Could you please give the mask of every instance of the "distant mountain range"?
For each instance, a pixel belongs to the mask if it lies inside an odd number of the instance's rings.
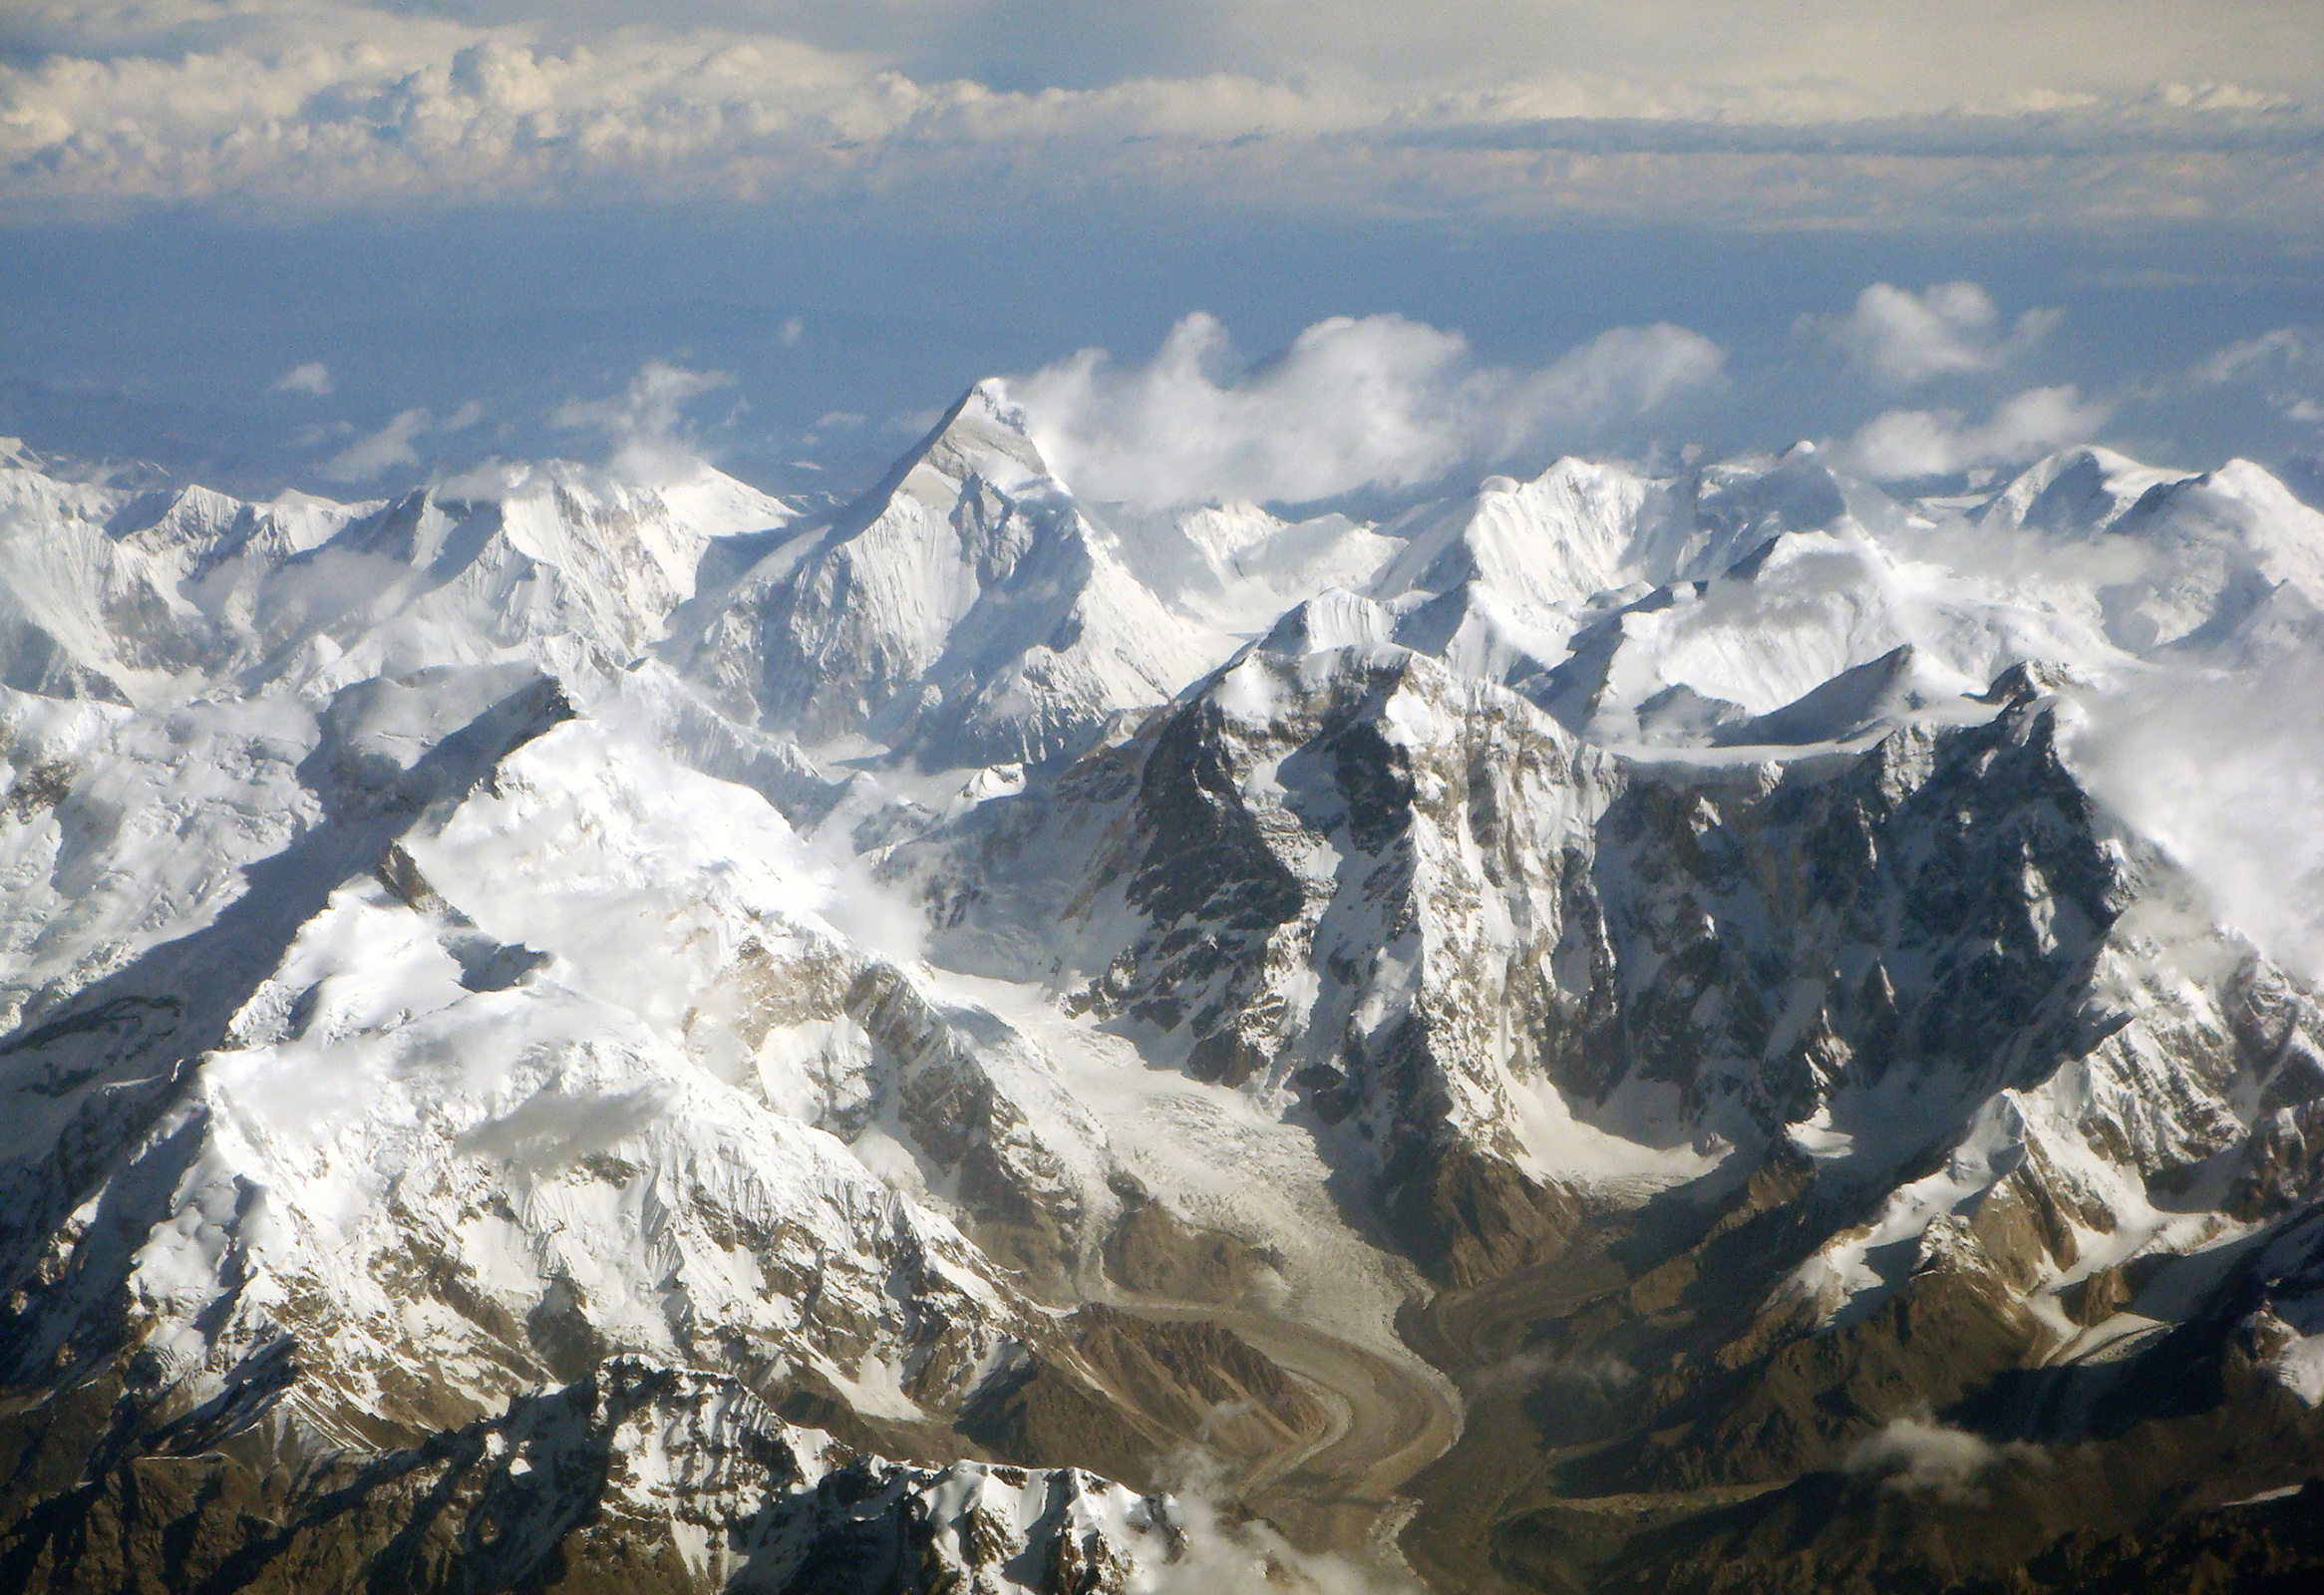
[[[2313,1479],[2324,1478],[2324,1010],[2313,967],[2137,803],[2104,749],[2135,706],[2275,693],[2282,715],[2182,741],[2199,809],[2203,747],[2287,748],[2276,827],[2324,826],[2324,515],[2312,467],[2173,473],[2078,448],[1974,493],[1900,499],[1801,447],[1667,475],[1573,459],[1366,521],[1224,503],[1157,513],[1077,499],[999,383],[982,383],[863,496],[839,505],[775,499],[708,469],[652,486],[567,464],[510,467],[382,502],[249,501],[125,474],[56,474],[19,446],[0,463],[0,1587],[55,1591],[918,1590],[2058,1591],[2292,1589],[2324,1574]],[[2283,900],[2324,893],[2283,858]]]

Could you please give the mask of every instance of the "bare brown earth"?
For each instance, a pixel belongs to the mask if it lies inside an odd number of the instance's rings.
[[[2117,1370],[2047,1358],[2015,1297],[1977,1272],[1927,1271],[1865,1317],[1822,1331],[1769,1318],[1762,1282],[1807,1232],[1809,1184],[1785,1158],[1774,1157],[1720,1198],[1595,1219],[1588,1242],[1555,1257],[1408,1305],[1396,1328],[1422,1364],[1228,1301],[1236,1282],[1224,1254],[1157,1233],[1155,1274],[1210,1283],[1209,1301],[1138,1298],[1117,1308],[1158,1325],[1207,1323],[1276,1365],[1306,1390],[1327,1424],[1228,1466],[1227,1493],[1303,1549],[1341,1552],[1440,1592],[1485,1595],[2127,1595],[2324,1589],[2324,1548],[2302,1480],[2324,1476],[2324,1423],[2255,1369],[2227,1319],[2185,1324]],[[1855,1462],[1861,1442],[1901,1417],[1979,1435],[1989,1461],[1972,1475],[1932,1486]],[[2057,1403],[2087,1378],[2112,1381],[2095,1414],[2061,1429]]]
[[[1338,1552],[1387,1576],[1462,1595],[2141,1595],[2150,1590],[2272,1595],[2324,1587],[2314,1477],[2324,1477],[2324,1423],[2256,1370],[2228,1319],[2176,1329],[2111,1388],[2110,1406],[2069,1434],[2040,1430],[2044,1396],[2094,1371],[2026,1361],[2013,1302],[1970,1279],[1929,1274],[1877,1312],[1828,1333],[1769,1333],[1752,1282],[1790,1231],[1796,1182],[1772,1167],[1707,1212],[1598,1226],[1598,1245],[1409,1306],[1397,1326],[1411,1353],[1367,1345],[1265,1312],[1236,1289],[1247,1261],[1194,1235],[1151,1235],[1153,1270],[1242,1301],[1135,1297],[1066,1314],[1055,1337],[951,1426],[833,1425],[866,1449],[1084,1465],[1147,1486],[1200,1484],[1273,1524],[1300,1550]],[[22,1515],[0,1526],[0,1590],[485,1589],[500,1554],[481,1527],[504,1510],[482,1428],[448,1432],[388,1460],[299,1464],[270,1452],[260,1434],[130,1442],[115,1385],[100,1380],[0,1420]],[[671,1400],[640,1383],[571,1416],[570,1500],[543,1524],[558,1545],[541,1587],[681,1590],[688,1578],[644,1529],[594,1505],[593,1471],[620,1404]],[[1849,1464],[1853,1444],[1908,1411],[1990,1436],[1991,1466],[1936,1490]],[[842,1419],[804,1387],[776,1405],[797,1422]]]
[[[1222,1324],[1301,1383],[1329,1419],[1306,1442],[1257,1460],[1231,1478],[1233,1499],[1268,1519],[1300,1550],[1338,1552],[1401,1573],[1408,1571],[1394,1541],[1413,1503],[1400,1493],[1410,1478],[1447,1451],[1461,1432],[1458,1397],[1445,1380],[1410,1358],[1393,1356],[1306,1325],[1260,1314],[1187,1303],[1127,1303],[1123,1310],[1162,1322],[1203,1318]]]
[[[1076,1465],[1149,1489],[1176,1482],[1197,1450],[1236,1470],[1266,1466],[1274,1457],[1300,1452],[1330,1428],[1331,1413],[1310,1391],[1211,1309],[1176,1317],[1150,1317],[1095,1303],[1078,1308],[1066,1321],[1072,1357],[1042,1352],[997,1380],[963,1412],[957,1430],[997,1458],[1027,1465]]]
[[[1790,1200],[1783,1179],[1737,1191],[1706,1232],[1649,1238],[1609,1229],[1604,1245],[1408,1308],[1398,1326],[1410,1345],[1460,1382],[1467,1419],[1456,1444],[1404,1485],[1418,1503],[1400,1543],[1410,1566],[1435,1591],[1571,1595],[2101,1595],[2324,1589],[2324,1539],[2292,1504],[2302,1480],[2324,1476],[2324,1422],[2253,1371],[2249,1354],[2223,1324],[2183,1326],[2124,1374],[2090,1420],[2045,1433],[2042,1397],[2086,1375],[2072,1366],[2030,1369],[2019,1307],[1974,1279],[1929,1274],[1864,1319],[1821,1333],[1769,1334],[1745,1257],[1778,1241]],[[1973,1474],[1929,1484],[1856,1462],[1858,1442],[1901,1415],[1980,1435],[1986,1460]]]

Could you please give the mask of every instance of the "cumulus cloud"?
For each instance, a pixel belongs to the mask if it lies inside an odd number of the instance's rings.
[[[615,31],[578,44],[548,45],[518,30],[394,21],[355,8],[315,15],[337,31],[284,39],[237,39],[211,50],[88,58],[53,55],[26,67],[0,64],[0,189],[30,201],[209,200],[232,195],[301,205],[592,193],[761,195],[855,188],[867,174],[898,163],[942,175],[983,161],[985,150],[1032,152],[1057,139],[1102,148],[1126,137],[1206,137],[1258,121],[1310,131],[1342,124],[1333,101],[1252,81],[1199,84],[1140,83],[1069,94],[1001,94],[968,80],[924,84],[777,36]]]
[[[2004,333],[1997,305],[1981,285],[1971,280],[1934,284],[1918,295],[1885,282],[1867,284],[1846,316],[1811,320],[1808,324],[1845,352],[1850,361],[1883,381],[1899,386],[1914,386],[1941,376],[1992,371],[2001,368],[2038,342],[2057,321],[2055,310],[2028,310]]]
[[[333,384],[326,365],[319,361],[310,361],[292,368],[273,384],[272,392],[297,393],[319,396],[328,395],[332,390]]]
[[[1472,1403],[1486,1395],[1513,1389],[1538,1390],[1547,1387],[1566,1399],[1607,1399],[1636,1384],[1639,1377],[1636,1369],[1621,1359],[1604,1355],[1578,1359],[1562,1357],[1537,1349],[1519,1351],[1463,1379],[1464,1393]]]
[[[471,1155],[506,1162],[534,1174],[548,1174],[630,1141],[679,1110],[678,1091],[671,1085],[655,1082],[613,1094],[571,1089],[560,1083],[542,1089],[500,1116],[476,1125],[461,1135],[458,1149]]]
[[[1414,29],[1409,0],[1190,0],[1161,8],[1143,0],[881,0],[846,6],[820,0],[665,0],[652,11],[662,26],[740,37],[776,35],[913,77],[1067,88],[1223,74],[1358,79],[1410,88],[1508,81],[1624,82],[1642,104],[1925,110],[1964,99],[2031,108],[2075,107],[2106,91],[2137,94],[2168,109],[2261,109],[2277,105],[2313,72],[2312,19],[2299,0],[2234,0],[2232,25],[2182,0],[2058,0],[2034,9],[1963,0],[1934,7],[1905,0],[1797,0],[1778,11],[1677,0],[1638,0],[1616,8],[1586,0],[1471,0]],[[512,0],[13,0],[10,31],[18,54],[260,46],[333,30],[383,42],[420,32],[454,33],[453,20],[557,40],[595,43],[637,17],[633,5]],[[1589,62],[1619,63],[1619,77],[1576,70]]]
[[[1708,339],[1673,325],[1612,329],[1541,369],[1520,371],[1479,364],[1463,335],[1394,315],[1331,318],[1306,328],[1278,356],[1246,367],[1217,318],[1197,312],[1178,321],[1151,361],[1127,365],[1094,348],[1008,384],[1045,454],[1077,489],[1098,498],[1152,506],[1218,498],[1306,502],[1369,487],[1400,487],[1431,481],[1463,466],[1481,466],[1606,436],[1722,379],[1723,351]]]
[[[2101,400],[2086,400],[2074,384],[2025,390],[2000,404],[1983,422],[1972,423],[1959,411],[1896,410],[1883,413],[1864,425],[1840,448],[1839,455],[1844,467],[1879,481],[1950,474],[1976,467],[2022,464],[2057,449],[2089,441],[2111,419],[2112,407]]]
[[[612,447],[608,467],[617,474],[649,486],[688,475],[701,457],[687,436],[683,422],[683,407],[690,401],[733,384],[730,373],[691,370],[655,357],[645,362],[620,395],[596,400],[568,399],[553,412],[550,423],[559,428],[596,432]]]
[[[1977,1483],[2009,1460],[2039,1458],[2039,1448],[2021,1443],[1997,1444],[1971,1433],[1941,1425],[1926,1417],[1895,1419],[1879,1432],[1854,1445],[1842,1461],[1847,1472],[1881,1478],[1886,1488],[1969,1504],[1983,1498]]]
[[[1298,1550],[1268,1523],[1239,1508],[1233,1471],[1203,1445],[1188,1445],[1165,1462],[1163,1480],[1172,1497],[1169,1557],[1142,1564],[1135,1587],[1155,1595],[1422,1595],[1409,1580],[1335,1554]],[[1222,1405],[1208,1413],[1204,1427],[1233,1418],[1233,1410]]]
[[[860,413],[832,410],[820,415],[801,436],[801,444],[811,448],[822,442],[826,435],[834,432],[850,432],[865,426],[867,418]]]

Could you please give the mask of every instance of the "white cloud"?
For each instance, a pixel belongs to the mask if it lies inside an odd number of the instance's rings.
[[[2199,387],[2218,387],[2249,380],[2268,373],[2305,365],[2310,358],[2309,338],[2300,327],[2284,327],[2226,346],[2196,365],[2190,376]]]
[[[1369,486],[1403,486],[1434,480],[1461,465],[1483,465],[1604,436],[1722,378],[1722,350],[1706,338],[1670,325],[1610,330],[1544,368],[1522,372],[1479,365],[1462,335],[1393,315],[1329,319],[1308,327],[1278,356],[1245,370],[1218,320],[1200,312],[1179,320],[1151,361],[1128,367],[1093,349],[1009,383],[1047,457],[1078,489],[1098,498],[1157,505],[1210,498],[1309,501]]]
[[[273,392],[298,393],[319,396],[328,395],[332,390],[333,384],[326,365],[318,360],[298,365],[284,374],[272,387]]]
[[[889,416],[881,425],[881,430],[888,434],[915,438],[924,436],[942,422],[944,414],[942,408],[931,408]]]
[[[633,480],[651,485],[686,476],[701,458],[683,434],[682,407],[693,398],[733,385],[731,374],[691,370],[657,358],[646,361],[619,396],[597,400],[567,399],[551,416],[552,426],[596,432],[612,446],[607,468]]]
[[[45,0],[0,64],[0,201],[17,214],[80,214],[151,202],[303,208],[640,196],[866,202],[928,215],[1010,196],[1144,195],[1195,206],[1521,220],[1594,213],[1752,227],[1781,222],[2051,224],[2188,216],[2279,230],[2312,225],[2324,189],[2314,98],[2211,81],[2192,89],[2089,79],[2082,33],[2042,17],[2075,80],[2003,84],[1995,60],[2023,71],[2029,17],[1996,13],[1987,25],[2013,43],[1946,88],[1927,63],[1962,56],[1914,44],[1933,24],[1910,6],[1821,29],[1671,12],[1680,0],[1617,9],[1562,3],[1553,27],[1531,5],[1446,19],[1421,40],[1387,0],[1342,0],[1324,24],[1293,6],[1003,6],[1003,0],[932,0],[929,6],[751,8],[702,0],[645,27],[594,8],[553,10],[482,0],[423,11],[333,0],[81,6]],[[2193,63],[2203,40],[2159,25],[2138,37],[2181,39],[2158,61]],[[2129,58],[2125,28],[2109,25],[2109,68]],[[1575,69],[1590,60],[1624,62],[1622,75]],[[1857,60],[1815,65],[1837,46]]]
[[[1996,305],[1985,289],[1973,280],[1934,284],[1918,295],[1884,282],[1866,285],[1845,317],[1812,318],[1806,323],[1844,351],[1852,362],[1885,382],[1911,387],[1941,376],[1998,370],[2037,343],[2058,320],[2054,310],[2026,310],[2005,335]]]
[[[2193,366],[2188,379],[2196,390],[2266,384],[2264,400],[2287,420],[2304,426],[2324,422],[2324,403],[2316,396],[2316,385],[2324,382],[2324,336],[2313,327],[2286,326],[2231,344]]]
[[[2074,106],[2106,92],[2141,95],[2168,110],[2257,110],[2303,96],[2316,77],[2312,6],[2305,0],[2054,0],[2035,8],[1989,0],[1797,0],[1781,8],[1703,5],[1700,0],[1478,0],[1439,9],[1418,29],[1408,0],[1186,0],[1166,7],[1141,0],[665,0],[651,10],[660,25],[734,38],[786,36],[876,71],[1066,88],[1233,73],[1280,81],[1299,75],[1438,89],[1576,75],[1575,63],[1617,63],[1621,79],[1665,103],[1718,96],[1728,106],[1780,98],[1864,112],[1878,107],[1924,110],[1968,98],[2036,109]],[[90,54],[275,47],[333,32],[383,44],[493,30],[592,48],[638,20],[640,7],[614,0],[11,0],[15,49]]]
[[[782,347],[789,348],[798,346],[804,334],[804,322],[799,316],[788,317],[781,323],[778,334],[778,342]]]
[[[1685,392],[1714,385],[1724,374],[1724,351],[1711,340],[1672,324],[1660,323],[1641,328],[1619,327],[1603,332],[1520,385],[1515,421],[1525,433],[1540,425],[1568,425],[1602,419],[1613,422],[1651,413]],[[1519,436],[1506,439],[1507,448],[1519,447]]]
[[[2018,1458],[2031,1461],[2040,1458],[2040,1449],[2020,1442],[1997,1444],[1973,1434],[1921,1418],[1897,1418],[1850,1449],[1842,1461],[1845,1471],[1882,1478],[1884,1487],[1959,1502],[1980,1500],[1977,1482],[2007,1461]]]
[[[2147,675],[2087,702],[2088,719],[2076,728],[2069,751],[2076,770],[2101,799],[2176,858],[2211,894],[2219,918],[2252,938],[2263,952],[2308,980],[2324,980],[2324,829],[2313,821],[2324,809],[2324,731],[2315,709],[2324,699],[2324,665],[2294,650],[2269,657],[2263,670],[2241,678],[2177,670]]]
[[[2054,450],[2089,441],[2111,419],[2112,407],[2100,400],[2085,400],[2074,385],[2025,390],[2000,404],[1984,422],[1972,424],[1958,411],[1895,410],[1884,413],[1864,425],[1838,451],[1843,466],[1875,480],[1892,480],[1950,474],[1975,467],[2022,464]]]
[[[415,444],[421,436],[457,433],[477,425],[484,415],[482,404],[472,398],[440,422],[424,408],[402,410],[377,432],[360,437],[325,462],[319,469],[324,478],[339,482],[361,482],[375,479],[396,467],[418,465],[419,459]],[[310,428],[310,441],[323,435]]]
[[[418,456],[413,446],[414,440],[431,429],[429,413],[423,409],[408,409],[397,414],[380,431],[361,437],[327,461],[319,470],[325,478],[337,482],[360,482],[374,479],[398,465],[417,465]]]
[[[1133,1586],[1154,1595],[1423,1595],[1416,1584],[1372,1560],[1353,1560],[1334,1553],[1299,1550],[1264,1520],[1235,1509],[1234,1472],[1201,1444],[1186,1445],[1163,1462],[1162,1484],[1169,1491],[1172,1506],[1168,1558],[1145,1561]],[[1206,1416],[1206,1425],[1238,1416],[1233,1405],[1219,1404]]]
[[[1563,1394],[1605,1396],[1634,1386],[1640,1378],[1636,1369],[1624,1360],[1609,1355],[1578,1359],[1559,1357],[1537,1348],[1518,1351],[1462,1379],[1464,1394],[1472,1404],[1487,1395],[1518,1388],[1536,1390],[1548,1385]]]

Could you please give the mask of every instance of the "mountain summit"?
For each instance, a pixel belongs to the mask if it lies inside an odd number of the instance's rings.
[[[705,616],[686,643],[685,668],[709,682],[734,709],[815,742],[859,733],[945,766],[1039,761],[1080,749],[1118,711],[1162,700],[1199,671],[1204,660],[1193,637],[1124,565],[1114,541],[1050,473],[998,382],[973,387],[882,481],[824,525],[776,548],[703,605]]]

